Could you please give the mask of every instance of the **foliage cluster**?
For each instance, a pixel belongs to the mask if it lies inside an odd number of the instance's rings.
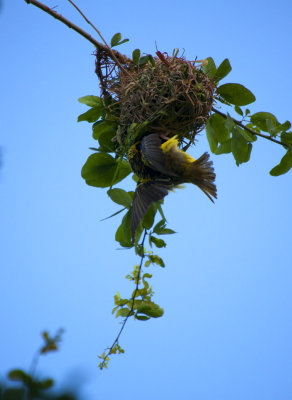
[[[44,343],[37,351],[33,357],[29,372],[27,372],[21,369],[13,369],[8,374],[8,379],[18,385],[6,387],[0,384],[0,397],[4,400],[24,400],[28,399],[33,400],[77,400],[77,397],[72,392],[66,391],[59,393],[51,392],[54,385],[54,380],[50,378],[42,379],[41,380],[35,377],[36,373],[36,369],[39,359],[39,357],[52,352],[58,351],[62,336],[64,330],[60,329],[53,337],[46,331],[42,332],[42,336]]]

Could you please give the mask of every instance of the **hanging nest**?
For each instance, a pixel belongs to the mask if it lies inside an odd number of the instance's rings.
[[[125,64],[117,66],[105,53],[97,53],[96,69],[101,85],[103,98],[111,97],[114,101],[109,107],[109,112],[118,118],[120,127],[117,138],[120,145],[131,145],[137,137],[134,130],[129,134],[129,128],[134,122],[138,129],[142,124],[147,125],[145,133],[156,132],[168,137],[177,135],[180,143],[194,144],[195,135],[204,128],[212,107],[215,83],[203,72],[201,67],[197,67],[194,62],[188,61],[182,57],[170,56],[157,52],[158,58],[149,57],[147,62],[142,66]]]

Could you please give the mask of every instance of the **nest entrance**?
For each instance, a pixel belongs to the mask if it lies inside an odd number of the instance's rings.
[[[133,65],[118,66],[103,53],[103,56],[97,55],[97,72],[101,83],[102,95],[105,97],[109,95],[115,100],[112,107],[112,112],[118,118],[121,130],[120,139],[121,145],[125,144],[125,138],[127,134],[127,130],[132,123],[141,124],[148,120],[147,132],[157,132],[169,136],[178,135],[180,143],[187,140],[190,144],[194,142],[195,135],[203,129],[210,114],[213,102],[214,82],[204,73],[200,67],[196,67],[193,62],[187,61],[182,57],[163,55],[158,52],[158,57],[141,67]]]

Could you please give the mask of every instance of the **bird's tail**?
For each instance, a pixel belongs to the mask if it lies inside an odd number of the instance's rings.
[[[192,163],[189,167],[189,171],[190,181],[201,189],[212,202],[214,202],[213,198],[217,199],[217,191],[216,186],[214,183],[216,175],[215,175],[212,161],[209,161],[209,154],[205,152],[201,157]]]

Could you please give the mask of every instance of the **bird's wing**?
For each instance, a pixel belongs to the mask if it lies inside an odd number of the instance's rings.
[[[160,200],[164,198],[173,187],[172,181],[168,180],[153,180],[143,183],[138,183],[133,200],[132,212],[131,217],[131,222],[132,240],[135,241],[135,233],[138,226],[148,210],[151,204]]]
[[[164,153],[161,147],[162,141],[159,134],[151,134],[144,136],[141,142],[141,146],[142,156],[149,167],[165,175],[172,176],[178,176],[174,172],[170,171],[167,167]]]

